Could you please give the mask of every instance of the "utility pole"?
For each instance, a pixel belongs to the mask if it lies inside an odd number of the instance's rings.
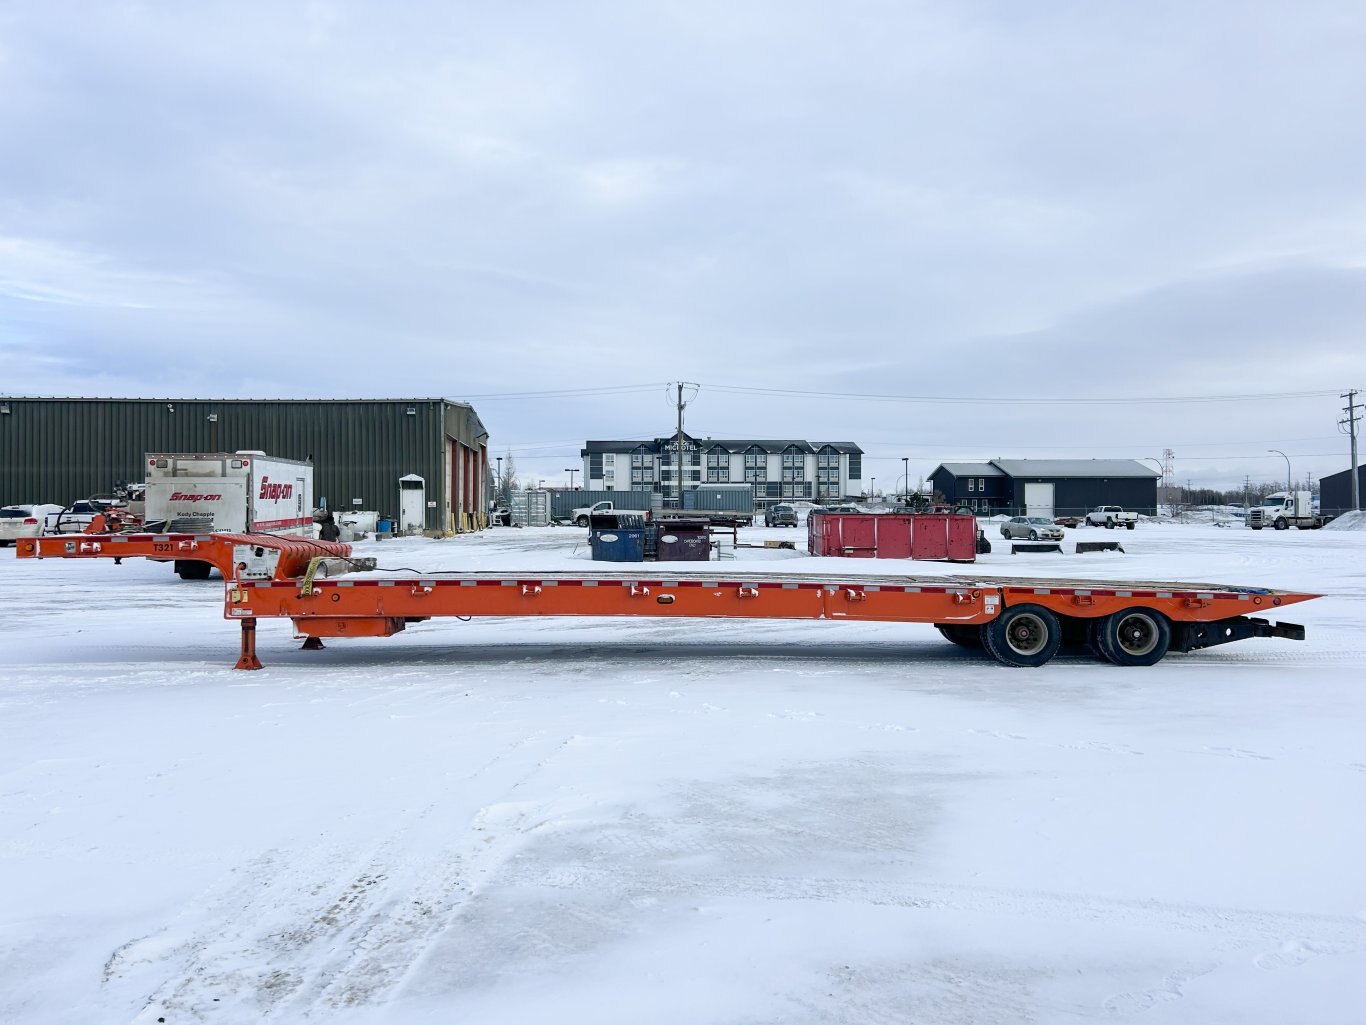
[[[1350,437],[1351,465],[1350,483],[1352,507],[1354,511],[1360,511],[1360,502],[1358,472],[1357,424],[1361,418],[1355,407],[1355,397],[1358,393],[1358,389],[1352,389],[1339,397],[1348,399],[1348,405],[1345,409],[1346,417],[1339,424]]]
[[[683,413],[686,406],[683,395],[686,386],[699,390],[700,386],[695,383],[681,381],[676,383],[677,434],[676,439],[676,457],[675,461],[676,475],[676,494],[679,507],[683,505],[684,453]],[[697,395],[695,390],[692,395]]]

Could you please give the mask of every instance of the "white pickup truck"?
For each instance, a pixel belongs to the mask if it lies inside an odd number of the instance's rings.
[[[1125,511],[1122,507],[1113,505],[1102,505],[1087,513],[1084,521],[1087,526],[1101,526],[1112,529],[1121,526],[1131,530],[1135,528],[1138,514],[1135,512]]]
[[[617,511],[611,500],[597,502],[591,506],[575,508],[571,511],[570,518],[572,522],[581,527],[588,527],[590,520],[590,516],[595,515],[612,513]],[[628,510],[634,512],[639,512],[639,510]]]

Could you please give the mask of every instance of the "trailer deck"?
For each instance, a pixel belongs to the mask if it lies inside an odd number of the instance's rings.
[[[1250,637],[1305,638],[1304,627],[1255,617],[1319,595],[1231,585],[1156,581],[1124,582],[954,575],[897,576],[776,570],[684,563],[640,568],[620,566],[529,574],[376,568],[375,559],[355,559],[348,544],[269,535],[217,534],[209,535],[84,535],[24,540],[16,551],[20,558],[177,558],[182,551],[217,567],[225,577],[224,616],[241,624],[240,669],[261,669],[255,643],[258,620],[288,618],[307,648],[321,648],[323,638],[393,636],[411,624],[437,618],[552,616],[603,617],[795,619],[933,624],[952,643],[982,649],[1006,666],[1037,666],[1046,663],[1064,643],[1085,644],[1105,662],[1133,666],[1154,664],[1170,650],[1188,651]]]

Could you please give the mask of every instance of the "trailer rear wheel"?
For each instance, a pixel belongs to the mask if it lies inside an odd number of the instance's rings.
[[[1061,626],[1055,614],[1042,606],[1027,604],[1005,608],[999,617],[982,627],[983,647],[999,662],[1010,667],[1036,667],[1045,664],[1056,654],[1061,642]]]
[[[1149,666],[1161,661],[1171,646],[1171,627],[1165,616],[1151,609],[1136,607],[1115,613],[1099,621],[1096,633],[1096,642],[1101,653],[1108,661],[1121,666]]]
[[[973,649],[979,649],[983,648],[982,631],[981,626],[960,624],[935,624],[936,628],[940,634],[955,645]]]
[[[209,563],[195,560],[175,560],[174,565],[175,572],[183,580],[205,580],[209,578],[212,567]]]

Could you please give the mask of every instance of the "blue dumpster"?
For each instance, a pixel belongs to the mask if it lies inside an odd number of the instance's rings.
[[[623,527],[595,529],[590,531],[590,539],[591,558],[595,561],[622,562],[644,562],[644,545],[645,529],[641,527]]]

